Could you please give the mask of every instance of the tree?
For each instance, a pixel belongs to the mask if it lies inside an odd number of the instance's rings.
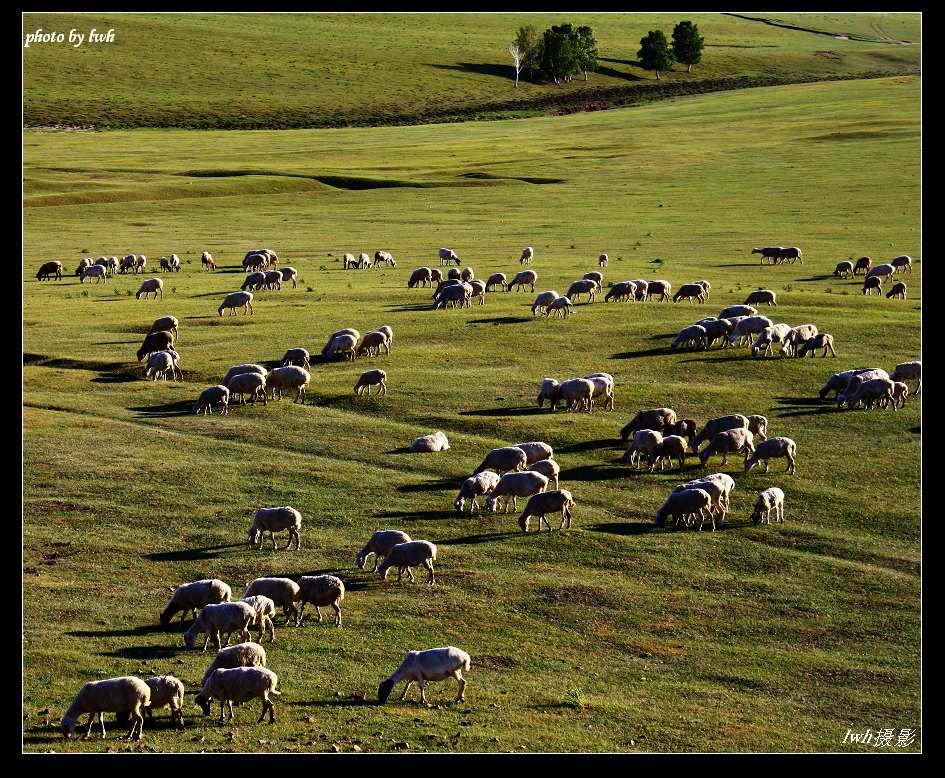
[[[584,80],[587,81],[587,75],[588,71],[596,70],[597,66],[597,43],[593,35],[592,29],[588,26],[581,26],[576,31],[579,61],[579,65],[584,75]]]
[[[674,61],[674,57],[663,32],[656,29],[656,31],[650,31],[646,37],[641,40],[641,48],[637,54],[639,60],[644,69],[656,71],[656,79],[660,80],[660,71],[668,70]]]
[[[539,69],[542,57],[542,39],[533,25],[520,27],[513,45],[519,47],[522,66],[528,70],[529,80],[534,80],[535,70]]]
[[[519,75],[523,67],[524,67],[521,50],[519,46],[513,42],[510,46],[508,50],[513,59],[516,79],[515,80],[515,87],[517,88],[519,80]]]
[[[672,36],[672,47],[676,60],[688,65],[687,72],[691,72],[692,65],[700,62],[705,39],[699,35],[698,27],[690,21],[681,21],[674,29]]]
[[[569,80],[572,75],[580,70],[580,53],[576,32],[569,23],[552,27],[544,32],[542,50],[541,69],[551,76],[556,85],[562,81]]]

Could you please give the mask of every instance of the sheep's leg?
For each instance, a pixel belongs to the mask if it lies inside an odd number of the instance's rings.
[[[429,571],[430,574],[427,583],[431,585],[435,585],[435,577],[434,568],[431,559],[425,560],[425,565]],[[339,620],[340,618],[340,609],[339,611]]]
[[[425,681],[426,680],[422,679],[418,681],[418,685],[420,689],[420,701],[421,705],[426,703],[425,690]]]
[[[342,626],[341,615],[341,609],[337,602],[331,604],[336,612],[336,617],[335,624],[338,628]]]
[[[410,566],[406,566],[405,568],[411,583],[415,583],[415,578],[412,572],[412,570]]]
[[[410,686],[413,682],[412,680],[408,680],[401,696],[400,695],[400,700],[402,701],[406,700],[407,692]]]
[[[457,679],[458,685],[458,692],[456,697],[455,702],[459,702],[464,701],[464,697],[465,689],[467,683],[463,677],[460,670],[456,670],[453,676]]]
[[[88,726],[86,734],[84,738],[86,740],[90,739],[91,735],[91,729],[96,717],[96,712],[92,712],[89,717]]]

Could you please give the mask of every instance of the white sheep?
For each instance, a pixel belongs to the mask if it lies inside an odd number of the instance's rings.
[[[150,704],[150,688],[142,679],[130,676],[87,682],[80,690],[61,719],[61,730],[64,737],[71,738],[79,724],[79,719],[83,714],[89,713],[88,729],[84,738],[89,740],[94,719],[98,716],[101,727],[102,739],[106,737],[104,722],[104,712],[129,712],[132,719],[132,726],[127,738],[141,740],[144,719],[142,713],[144,707]]]
[[[242,601],[215,603],[203,607],[190,627],[184,634],[185,645],[189,649],[194,648],[198,634],[202,632],[207,633],[202,650],[205,652],[212,637],[217,651],[223,646],[222,635],[226,634],[226,644],[233,632],[239,632],[243,641],[250,641],[249,626],[257,621],[255,609],[247,603]]]
[[[697,299],[700,303],[705,301],[707,294],[706,290],[700,283],[689,283],[681,285],[674,295],[672,299],[674,303],[678,303],[682,299],[687,299],[691,305],[693,298]]]
[[[876,374],[870,377],[890,377],[886,371],[879,369],[868,368],[866,369],[856,369],[843,371],[833,374],[828,380],[820,391],[819,396],[821,400],[824,400],[830,391],[834,391],[838,397],[843,394],[852,376],[875,371]]]
[[[244,291],[251,289],[258,291],[262,289],[267,284],[266,273],[263,271],[255,271],[246,276],[240,288]]]
[[[917,385],[914,394],[920,393],[921,389],[921,362],[919,361],[897,364],[890,378],[893,382],[898,381],[903,382],[908,379],[917,381]]]
[[[758,335],[766,328],[773,326],[773,322],[768,317],[757,316],[749,316],[737,322],[728,339],[729,345],[751,345],[751,335]]]
[[[357,348],[360,337],[360,333],[356,330],[349,331],[340,331],[332,335],[322,351],[322,355],[327,359],[337,355],[341,355],[352,361],[357,358]]]
[[[397,544],[410,542],[411,538],[407,533],[396,530],[380,530],[374,532],[369,540],[356,555],[356,563],[359,569],[364,569],[368,557],[374,555],[374,566],[370,572],[376,571],[379,561],[389,554],[390,550]]]
[[[601,253],[598,258],[598,263],[600,267],[606,267],[608,264],[608,255],[605,253]]]
[[[655,462],[656,453],[662,441],[662,433],[656,430],[646,429],[633,431],[633,437],[629,444],[621,461],[630,463],[638,466],[640,459],[640,455],[647,455],[651,465]]]
[[[289,578],[279,577],[260,577],[249,583],[244,593],[244,598],[256,595],[262,595],[270,598],[277,607],[281,607],[286,618],[285,625],[294,622],[297,626],[299,617],[295,602],[300,599],[300,589],[298,584]]]
[[[249,544],[256,546],[257,550],[261,549],[265,534],[268,530],[274,550],[276,550],[275,532],[288,531],[288,540],[285,548],[289,549],[293,540],[297,541],[296,550],[300,550],[300,530],[302,522],[302,514],[294,508],[289,506],[280,506],[282,507],[261,508],[256,513],[252,524],[247,533]]]
[[[345,596],[345,588],[341,579],[331,575],[319,575],[317,576],[301,576],[298,581],[300,593],[300,601],[298,626],[302,626],[304,619],[304,608],[307,603],[315,605],[319,623],[323,620],[320,607],[330,606],[336,611],[335,626],[342,627],[341,610],[341,603]]]
[[[507,278],[504,273],[493,273],[488,278],[486,282],[486,291],[494,291],[495,287],[498,286],[504,291],[506,287]]]
[[[723,319],[741,316],[754,316],[758,314],[757,309],[751,306],[745,305],[734,305],[722,309],[716,318]]]
[[[471,293],[470,298],[473,299],[478,298],[480,306],[485,304],[486,284],[483,280],[470,280]]]
[[[770,514],[774,510],[776,521],[780,523],[784,522],[784,502],[785,496],[783,490],[777,487],[771,487],[759,493],[750,518],[754,524],[765,523],[770,524]]]
[[[461,271],[460,276],[461,280],[465,282],[470,282],[474,280],[475,276],[473,269],[470,267],[466,267]]]
[[[266,666],[267,662],[266,652],[260,643],[253,642],[244,642],[223,648],[217,652],[213,660],[206,670],[200,684],[201,688],[213,672],[218,669],[227,669],[238,667]]]
[[[442,431],[438,430],[433,433],[418,437],[411,443],[409,448],[411,452],[418,453],[428,453],[444,451],[450,448],[449,442],[447,436]]]
[[[563,381],[558,389],[558,399],[564,403],[567,411],[582,408],[589,414],[593,408],[594,383],[588,379],[579,378]]]
[[[207,251],[203,251],[201,257],[201,266],[211,272],[215,270],[216,268],[214,261],[211,254]]]
[[[507,291],[511,292],[513,287],[518,287],[519,291],[523,291],[526,285],[530,286],[530,291],[535,292],[534,286],[539,274],[532,270],[525,271],[521,271],[515,275],[507,287]]]
[[[655,295],[659,295],[661,301],[667,301],[671,299],[670,294],[672,290],[672,284],[665,280],[648,281],[644,300],[648,300]]]
[[[273,368],[266,377],[266,388],[271,390],[273,399],[281,398],[283,389],[295,389],[297,393],[294,401],[304,404],[306,392],[311,376],[309,372],[301,367],[291,365]]]
[[[361,396],[366,388],[369,397],[371,393],[370,386],[379,386],[377,393],[387,394],[387,388],[386,381],[387,375],[385,371],[377,369],[364,372],[359,378],[354,387],[354,391],[357,396]]]
[[[788,324],[782,323],[763,328],[751,350],[752,357],[756,357],[760,353],[766,356],[770,356],[772,352],[772,348],[773,344],[782,343],[782,356],[784,356],[784,340],[793,328]]]
[[[266,289],[273,290],[271,289],[281,290],[282,282],[283,279],[281,271],[277,270],[273,270],[265,272],[264,277],[264,285]]]
[[[239,291],[228,294],[224,299],[218,309],[219,316],[223,317],[223,311],[227,309],[231,310],[231,315],[236,315],[237,309],[244,308],[244,315],[253,314],[252,302],[254,298],[252,293],[247,291]]]
[[[656,464],[659,464],[661,471],[666,460],[678,459],[680,471],[684,467],[687,448],[687,443],[686,438],[676,435],[663,436],[654,453],[654,458],[650,468],[651,473],[655,468]]]
[[[358,354],[366,354],[370,356],[378,356],[382,347],[388,355],[390,353],[387,333],[379,331],[373,331],[365,334],[358,348]]]
[[[440,261],[440,264],[448,264],[453,261],[457,266],[461,264],[461,260],[455,253],[453,250],[446,248],[440,248],[438,253]]]
[[[431,585],[435,585],[435,576],[433,564],[437,556],[437,547],[429,541],[417,540],[413,540],[393,546],[377,570],[378,574],[385,580],[390,567],[396,567],[399,572],[397,581],[401,581],[403,573],[407,572],[411,582],[415,582],[411,567],[422,564],[429,570],[429,577],[427,583]]]
[[[432,277],[431,268],[423,266],[414,270],[409,277],[407,287],[412,288],[419,286],[423,287],[432,285]]]
[[[904,407],[905,401],[909,394],[909,389],[906,383],[902,382],[893,382],[892,398],[884,397],[880,398],[879,403],[880,407],[885,409],[891,401],[895,407]]]
[[[310,354],[305,348],[289,348],[285,353],[282,359],[282,366],[297,365],[307,370],[310,370]]]
[[[221,384],[226,384],[232,378],[237,375],[248,373],[256,373],[265,376],[268,372],[266,368],[261,365],[253,363],[246,363],[244,364],[236,365],[230,368],[221,380]]]
[[[905,300],[907,296],[907,287],[905,283],[900,280],[893,285],[889,292],[886,293],[886,298],[890,299],[894,297]]]
[[[203,579],[181,585],[176,588],[169,604],[160,615],[160,623],[164,626],[168,625],[176,613],[181,612],[181,624],[188,614],[193,612],[195,617],[198,610],[209,604],[214,604],[231,601],[232,591],[229,585],[219,579]]]
[[[386,347],[388,355],[390,354],[392,346],[394,334],[391,325],[384,325],[377,328],[377,332],[383,333],[387,336],[387,340]]]
[[[876,378],[883,378],[892,380],[890,376],[885,370],[878,368],[870,368],[870,369],[851,371],[854,373],[849,376],[846,383],[836,396],[838,409],[842,407],[848,396],[852,396],[857,392],[864,382]]]
[[[854,272],[854,266],[852,261],[846,260],[837,263],[833,275],[842,278],[846,278],[848,274],[852,276]]]
[[[551,411],[555,411],[559,397],[560,382],[553,378],[544,378],[540,386],[536,401],[539,408],[543,407],[544,400],[548,400]]]
[[[171,717],[177,728],[181,730],[185,729],[182,712],[185,690],[184,684],[178,679],[170,674],[144,679],[150,690],[150,703],[143,708],[143,713],[150,719],[153,710],[159,710],[165,707],[170,707]],[[117,719],[120,723],[124,723],[123,719],[127,712],[123,711],[118,713]]]
[[[686,347],[703,348],[707,348],[707,331],[702,325],[690,325],[681,330],[671,344],[671,348],[675,349],[681,345]]]
[[[526,456],[526,465],[546,459],[551,459],[554,454],[553,448],[548,444],[542,441],[533,441],[517,444],[513,447],[519,448],[525,452]]]
[[[470,514],[478,507],[476,501],[477,497],[487,494],[493,490],[499,482],[501,476],[490,470],[485,470],[465,479],[454,502],[454,507],[459,513],[463,513],[468,500]]]
[[[747,427],[754,437],[763,441],[767,439],[768,423],[767,417],[760,415],[749,415]]]
[[[798,351],[798,356],[803,358],[808,352],[813,359],[815,352],[819,349],[823,349],[822,357],[826,358],[828,349],[833,357],[837,356],[834,346],[834,339],[832,335],[828,333],[819,333],[806,341]]]
[[[574,282],[570,285],[565,296],[575,302],[577,297],[580,293],[588,295],[588,302],[593,303],[600,284],[595,280],[586,278]]]
[[[748,417],[740,414],[732,414],[721,417],[718,417],[708,420],[703,428],[694,438],[692,442],[695,451],[703,441],[709,441],[720,432],[743,427],[748,429],[749,423]]]
[[[852,387],[854,380],[859,377],[854,376],[844,396],[848,409],[852,409],[858,406],[861,401],[865,404],[866,409],[872,409],[875,402],[885,397],[891,400],[893,395],[894,387],[894,382],[888,379],[876,378],[862,381],[854,393]]]
[[[550,318],[557,317],[566,318],[570,316],[573,310],[573,304],[569,297],[565,296],[558,297],[549,304],[546,310]]]
[[[473,291],[471,285],[462,282],[451,285],[444,285],[434,299],[434,310],[448,307],[457,308],[470,307],[471,296]]]
[[[241,404],[245,404],[245,395],[250,394],[253,405],[259,399],[263,400],[264,405],[268,405],[268,399],[266,391],[266,376],[255,372],[247,372],[234,375],[224,385],[229,389],[231,398],[239,394]]]
[[[689,488],[672,492],[656,513],[655,520],[656,525],[664,525],[667,518],[673,518],[677,527],[682,523],[687,524],[698,515],[700,522],[699,526],[700,532],[707,516],[711,519],[713,531],[716,530],[715,517],[711,509],[712,500],[708,492],[701,488]]]
[[[563,515],[559,530],[572,526],[571,508],[576,504],[570,491],[557,488],[553,490],[546,490],[533,495],[528,500],[522,513],[519,517],[518,523],[523,533],[527,533],[531,516],[536,516],[538,520],[538,532],[540,532],[542,521],[548,528],[551,533],[551,526],[545,515],[559,512]]]
[[[818,328],[812,324],[803,324],[792,328],[790,332],[783,338],[781,351],[782,355],[797,355],[798,349],[811,339],[818,335]]]
[[[209,676],[196,700],[201,706],[205,715],[209,715],[212,699],[219,700],[221,708],[220,722],[224,721],[224,703],[228,704],[229,720],[233,720],[233,702],[242,703],[259,696],[263,702],[263,709],[257,723],[262,722],[268,709],[270,715],[269,725],[275,722],[274,704],[269,698],[270,694],[277,695],[281,694],[275,688],[278,683],[278,675],[264,667],[238,667],[229,669],[217,669]]]
[[[585,377],[586,380],[590,380],[594,385],[594,390],[592,394],[592,399],[603,396],[607,399],[606,408],[609,412],[615,410],[615,381],[612,375],[608,373],[596,373]]]
[[[550,484],[553,479],[554,489],[557,490],[559,486],[560,465],[550,457],[533,463],[527,469],[541,474],[548,478]]]
[[[662,432],[666,428],[676,423],[678,418],[675,410],[671,408],[658,408],[638,411],[636,415],[621,430],[621,438],[625,443],[634,432],[645,429],[654,430]]]
[[[517,510],[517,498],[530,496],[543,491],[547,488],[549,479],[541,473],[529,470],[504,474],[486,499],[486,508],[495,513],[498,509],[499,503],[504,497],[504,512],[508,512],[510,497],[513,510]]]
[[[725,474],[715,474],[698,479],[695,479],[674,488],[673,492],[678,492],[698,488],[710,495],[710,510],[714,512],[720,523],[723,523],[730,506],[729,496],[734,487],[734,479]],[[727,481],[723,480],[718,476],[724,476]]]
[[[792,439],[785,437],[775,437],[760,442],[755,449],[751,457],[745,460],[744,466],[746,474],[762,460],[765,466],[765,473],[769,472],[769,459],[774,458],[787,458],[787,471],[790,475],[796,472],[796,458],[797,448],[796,444]]]
[[[160,331],[171,331],[179,342],[179,320],[173,316],[167,316],[156,319],[149,330],[149,334]]]
[[[458,690],[454,703],[463,701],[467,683],[462,674],[470,670],[471,660],[469,653],[451,646],[420,651],[409,651],[394,673],[379,684],[378,692],[378,703],[385,703],[394,686],[403,680],[407,682],[400,700],[406,699],[407,691],[412,683],[417,683],[420,689],[420,704],[426,704],[425,686],[428,681],[438,681],[450,677],[457,678]]]
[[[729,454],[743,453],[746,461],[755,451],[753,437],[748,427],[725,430],[715,435],[710,441],[709,445],[699,453],[701,465],[705,467],[708,460],[712,455],[723,454],[722,465],[727,464],[727,458]]]
[[[626,302],[635,298],[636,284],[632,281],[622,281],[613,284],[610,288],[605,296],[605,303],[613,300]]]
[[[519,260],[520,264],[524,264],[532,262],[534,256],[534,252],[533,247],[529,246],[524,248],[522,252]]]
[[[881,278],[894,275],[896,271],[896,267],[889,263],[884,263],[875,266],[866,274],[866,278],[879,277]]]
[[[84,283],[85,278],[95,279],[96,283],[107,283],[107,270],[104,266],[98,265],[93,265],[83,268],[80,275],[80,283]]]
[[[136,299],[140,299],[143,294],[145,299],[148,299],[148,294],[153,294],[156,301],[159,292],[162,299],[163,299],[163,281],[159,278],[152,278],[150,279],[146,279],[142,282],[140,287],[135,296]]]
[[[175,360],[171,353],[167,351],[159,351],[149,355],[147,363],[143,371],[143,377],[150,377],[156,381],[159,377],[166,380],[166,373],[170,371],[174,380],[177,377],[175,369]]]
[[[480,465],[474,470],[474,474],[478,474],[488,469],[500,474],[512,471],[521,471],[527,467],[527,453],[519,447],[502,447],[490,450]]]
[[[276,615],[275,604],[271,598],[263,595],[252,595],[241,599],[255,609],[256,616],[256,623],[259,633],[257,642],[261,643],[265,632],[268,631],[271,643],[275,640],[274,619]]]
[[[864,281],[862,292],[863,295],[870,295],[874,289],[878,294],[882,294],[882,280],[880,276],[867,276]]]
[[[298,278],[298,271],[292,267],[286,266],[277,270],[280,273],[282,282],[286,283],[291,280],[293,289],[297,288]]]
[[[907,255],[901,255],[892,259],[890,263],[895,269],[896,272],[908,270],[910,273],[912,270],[912,258]]]
[[[751,292],[745,301],[744,305],[757,305],[764,304],[777,306],[775,291],[763,289],[759,289]]]

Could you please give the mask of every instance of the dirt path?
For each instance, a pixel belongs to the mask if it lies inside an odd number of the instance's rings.
[[[871,26],[879,37],[874,38],[845,32],[833,32],[798,26],[775,20],[761,17],[755,17],[733,13],[722,13],[726,15],[745,20],[762,23],[772,26],[826,36],[837,39],[889,44],[894,45],[913,45],[912,41],[897,40],[887,35],[877,22],[871,20]]]

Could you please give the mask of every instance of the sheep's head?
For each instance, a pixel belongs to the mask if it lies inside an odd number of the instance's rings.
[[[384,704],[389,697],[394,685],[390,679],[386,679],[379,684],[378,691],[378,704]]]
[[[362,553],[358,553],[356,557],[356,564],[359,569],[363,569],[366,562],[366,555]]]
[[[68,739],[72,737],[78,724],[78,721],[68,716],[64,716],[61,720],[61,730],[64,737]]]
[[[458,513],[462,513],[465,502],[464,497],[457,497],[454,503],[454,507]]]
[[[527,533],[530,522],[529,517],[521,517],[518,519],[518,523],[523,532],[523,533]]]
[[[486,499],[485,503],[487,509],[493,512],[496,512],[498,502],[498,498],[494,496],[491,496]]]
[[[209,715],[211,711],[211,698],[206,696],[202,692],[195,697],[195,704],[200,707],[205,716]]]
[[[250,545],[254,545],[257,543],[260,531],[256,527],[251,527],[247,533],[248,542]]]
[[[194,649],[196,642],[196,631],[188,630],[184,635],[185,646],[189,649]],[[193,624],[196,625],[196,620]]]
[[[750,517],[751,521],[756,525],[761,521],[762,515],[761,510],[756,507],[753,511]]]

